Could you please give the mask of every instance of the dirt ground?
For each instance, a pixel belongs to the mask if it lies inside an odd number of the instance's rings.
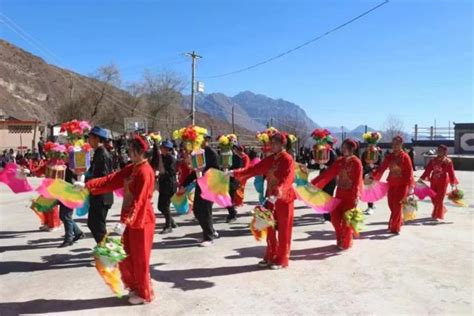
[[[216,226],[221,236],[211,248],[201,248],[196,245],[201,230],[191,215],[175,217],[180,227],[168,235],[159,235],[164,218],[159,217],[151,259],[151,273],[156,299],[153,303],[143,306],[129,306],[125,300],[114,297],[90,263],[93,241],[90,235],[69,248],[57,249],[62,240],[63,228],[53,232],[38,232],[39,220],[29,208],[29,199],[36,194],[12,194],[2,183],[0,192],[0,315],[34,314],[135,315],[240,315],[245,314],[300,315],[371,314],[382,315],[473,314],[473,206],[474,202],[473,173],[457,172],[471,208],[460,208],[448,203],[448,212],[446,222],[437,224],[430,220],[431,202],[421,201],[417,220],[403,227],[401,235],[397,236],[386,234],[386,225],[389,215],[386,199],[379,201],[374,215],[366,216],[365,229],[350,251],[341,252],[336,250],[332,226],[300,203],[296,203],[294,230],[290,265],[288,269],[274,271],[258,269],[256,265],[264,250],[265,244],[254,240],[248,228],[250,217],[247,213],[253,206],[247,205],[239,210],[241,217],[231,225],[225,223],[226,210],[215,209]],[[117,221],[121,201],[117,200],[109,216],[109,227]],[[252,185],[247,185],[246,201],[255,204],[256,194]],[[77,219],[84,231],[88,232],[85,217]],[[32,179],[33,184],[39,184],[39,179]]]

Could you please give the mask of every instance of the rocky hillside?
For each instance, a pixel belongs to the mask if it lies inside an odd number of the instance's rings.
[[[135,115],[142,116],[144,112],[135,110],[130,101],[131,97],[126,91],[110,86],[96,80],[47,63],[42,59],[28,52],[0,39],[0,108],[5,115],[27,120],[37,119],[43,124],[54,124],[60,122],[60,113],[65,104],[76,102],[77,106],[82,108],[71,108],[69,115],[81,119],[94,110],[84,105],[85,96],[92,96],[99,103],[97,115],[92,119],[93,123],[101,124],[120,132],[123,128],[123,117]],[[221,115],[210,115],[206,113],[197,113],[196,123],[207,127],[215,134],[228,133],[232,132],[232,125]],[[168,122],[164,123],[166,117],[186,118],[190,112],[186,109],[178,106],[169,108],[158,120],[157,130],[168,131],[188,123],[181,119],[172,126]],[[237,122],[236,131],[240,134],[253,138],[254,133],[242,127]]]

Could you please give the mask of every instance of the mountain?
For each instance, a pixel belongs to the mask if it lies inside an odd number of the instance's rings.
[[[232,97],[227,96],[221,93],[215,93],[196,96],[196,109],[217,118],[232,123],[232,108],[234,111],[234,117],[235,123],[245,128],[254,131],[264,130],[267,124],[271,124],[278,128],[293,133],[300,134],[309,134],[315,128],[319,126],[311,120],[300,106],[282,99],[273,99],[263,95],[254,93],[249,91],[244,91]],[[190,97],[186,96],[183,101],[183,107],[190,108]]]
[[[128,92],[99,81],[47,63],[42,59],[1,39],[0,42],[0,109],[6,117],[10,116],[22,120],[39,120],[43,125],[59,123],[64,115],[64,105],[72,104],[67,114],[70,118],[89,119],[90,112],[97,111],[97,115],[91,119],[92,123],[99,124],[119,132],[123,130],[123,117],[136,116],[150,116],[142,110],[137,109],[130,101],[132,97]],[[181,127],[188,123],[188,111],[179,106],[169,106],[165,113],[160,113],[154,129],[160,130],[166,135],[171,133],[173,129]],[[222,115],[213,117],[206,113],[196,112],[196,123],[206,127],[216,134],[232,132],[232,127]],[[245,123],[245,118],[237,122],[236,131],[242,135],[248,135],[248,139],[254,139],[254,133],[240,126],[239,122]],[[215,102],[222,102],[218,98]],[[96,107],[90,106],[91,102]],[[142,104],[144,109],[147,104]]]

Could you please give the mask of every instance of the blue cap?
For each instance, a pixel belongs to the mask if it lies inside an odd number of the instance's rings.
[[[90,134],[106,139],[109,139],[110,137],[110,133],[108,129],[102,128],[98,126],[94,126],[89,133]]]
[[[173,149],[173,143],[171,141],[167,140],[166,140],[162,142],[161,145],[161,146],[169,149]]]

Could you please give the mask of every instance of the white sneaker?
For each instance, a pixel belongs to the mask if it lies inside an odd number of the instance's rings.
[[[216,230],[213,234],[214,238],[217,238],[215,239],[219,238],[219,234]]]
[[[376,205],[373,205],[372,208],[374,211],[376,209]]]
[[[368,215],[372,215],[374,212],[373,208],[370,208],[370,207],[366,209],[365,214]]]
[[[200,243],[200,247],[209,247],[213,245],[213,241],[203,241]]]
[[[135,305],[144,304],[146,303],[146,300],[137,295],[134,295],[130,296],[129,300],[128,300],[131,305]]]

